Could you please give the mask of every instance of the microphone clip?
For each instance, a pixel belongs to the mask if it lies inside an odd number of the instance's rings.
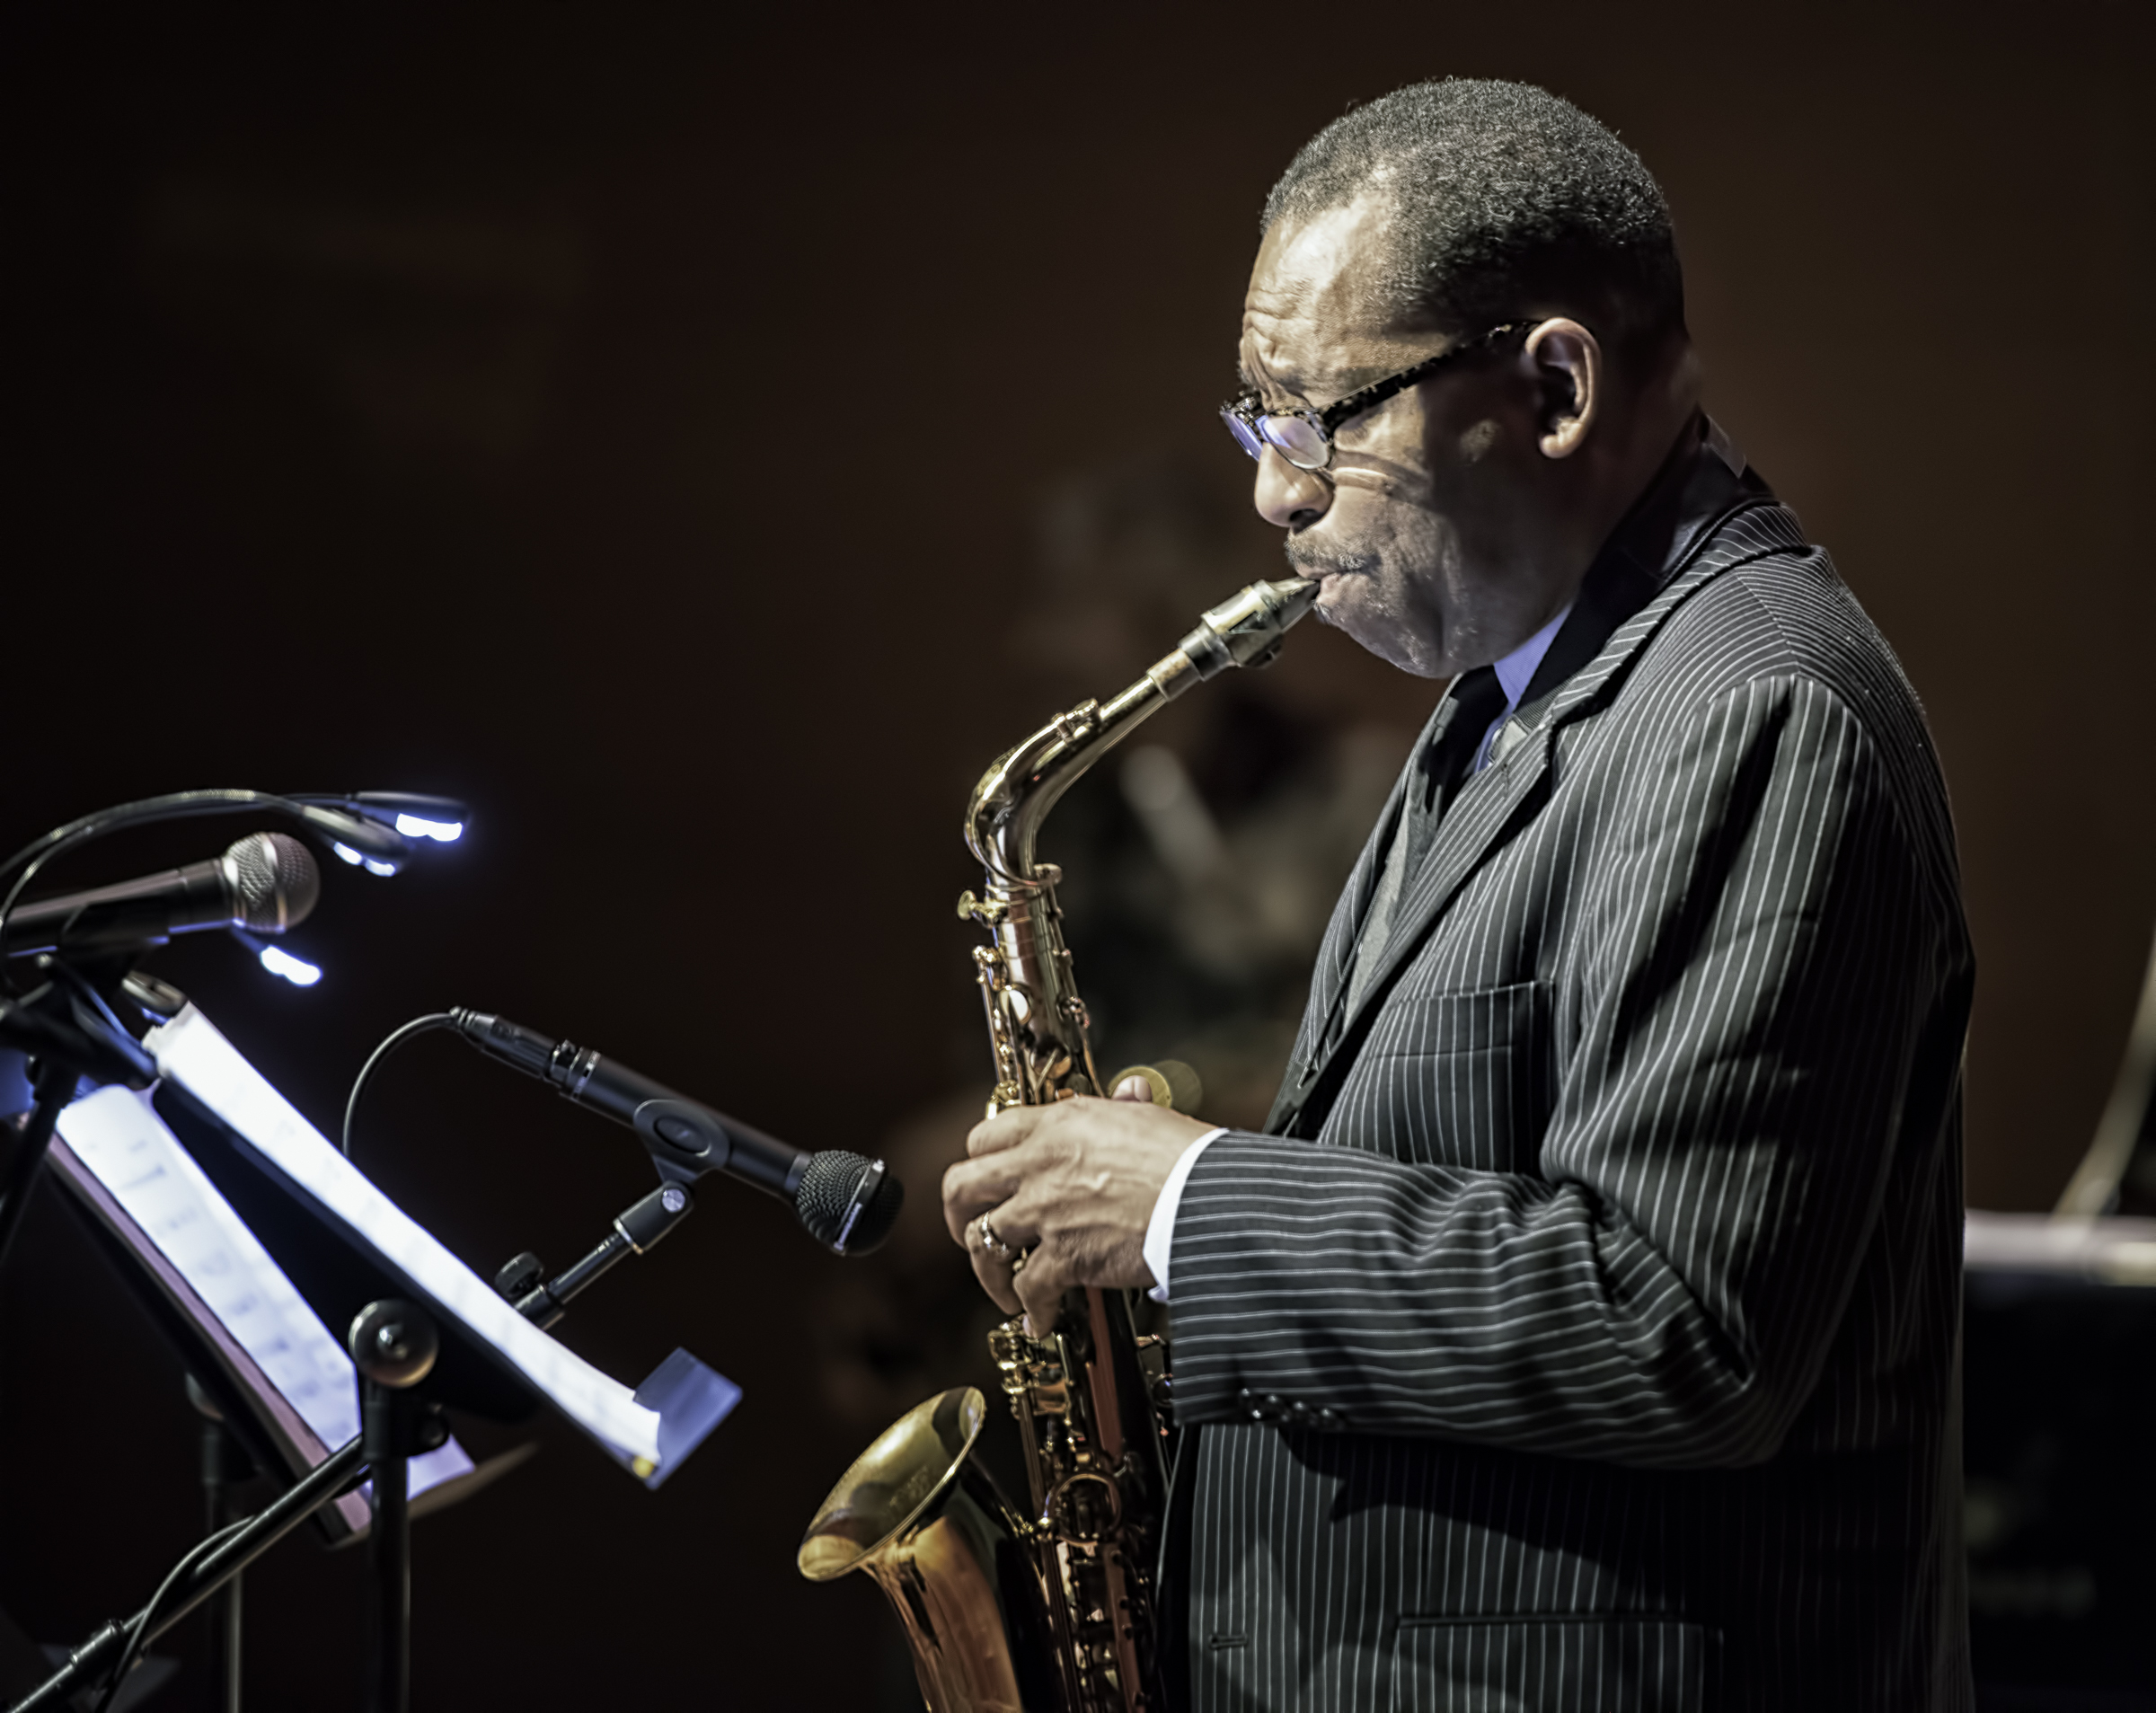
[[[694,1199],[685,1185],[669,1182],[642,1197],[614,1220],[612,1232],[595,1249],[557,1277],[543,1283],[545,1269],[536,1256],[527,1251],[517,1256],[498,1271],[493,1281],[497,1290],[526,1318],[543,1329],[552,1326],[564,1316],[569,1301],[631,1254],[647,1254],[694,1209]]]

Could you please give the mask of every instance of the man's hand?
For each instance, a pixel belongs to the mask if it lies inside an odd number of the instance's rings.
[[[1017,1108],[977,1126],[968,1137],[968,1160],[950,1168],[943,1179],[944,1212],[952,1240],[967,1249],[985,1290],[1007,1313],[1026,1312],[1037,1329],[1052,1323],[1064,1293],[1075,1287],[1144,1288],[1154,1282],[1142,1253],[1145,1231],[1166,1178],[1184,1150],[1212,1126],[1153,1105],[1143,1083],[1126,1082],[1113,1100],[1080,1097],[1051,1106]],[[1021,1267],[987,1249],[977,1223],[983,1214],[1008,1249],[1029,1251]]]

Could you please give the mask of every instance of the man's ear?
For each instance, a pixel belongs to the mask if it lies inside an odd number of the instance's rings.
[[[1593,333],[1574,320],[1560,317],[1542,322],[1530,335],[1523,350],[1540,382],[1544,403],[1538,446],[1544,456],[1558,460],[1570,455],[1584,445],[1596,419],[1607,377],[1603,351]]]

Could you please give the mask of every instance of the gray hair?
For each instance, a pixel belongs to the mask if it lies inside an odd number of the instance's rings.
[[[1639,158],[1607,128],[1564,100],[1531,85],[1501,81],[1449,79],[1410,85],[1347,112],[1303,146],[1267,199],[1262,225],[1306,220],[1374,193],[1386,204],[1389,244],[1377,287],[1394,314],[1465,338],[1515,318],[1539,302],[1565,305],[1619,352],[1648,349],[1683,323],[1683,285],[1669,210],[1659,187]]]

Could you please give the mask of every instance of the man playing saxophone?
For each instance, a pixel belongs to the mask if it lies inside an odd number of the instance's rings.
[[[1318,614],[1396,669],[1451,682],[1347,885],[1319,958],[1301,1034],[1263,1132],[1223,1131],[1133,1098],[1018,1106],[978,1126],[944,1183],[947,1222],[996,1302],[1044,1322],[1074,1286],[1148,1288],[1171,1305],[1178,1449],[1163,1598],[1182,1621],[1167,1674],[1191,1709],[1945,1709],[1969,1705],[1958,1528],[1959,1061],[1974,976],[1942,778],[1913,691],[1830,562],[1701,408],[1667,206],[1642,163],[1598,123],[1521,84],[1452,81],[1413,86],[1347,114],[1303,147],[1269,197],[1241,322],[1242,396],[1224,411],[1296,575],[1320,579]]]

